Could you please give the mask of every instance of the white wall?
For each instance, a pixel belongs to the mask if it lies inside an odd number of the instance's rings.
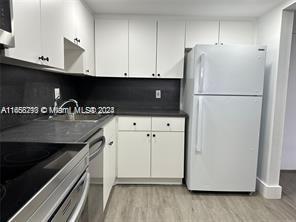
[[[258,17],[257,43],[267,45],[267,56],[265,78],[262,118],[258,166],[258,188],[260,193],[267,198],[281,198],[281,188],[279,185],[279,179],[281,159],[284,118],[287,84],[287,80],[285,77],[285,68],[290,65],[285,63],[285,57],[291,53],[287,53],[287,47],[290,48],[291,41],[281,38],[281,31],[288,32],[290,27],[290,31],[292,34],[292,27],[293,17],[291,17],[291,13],[283,13],[283,9],[296,2],[295,0],[289,0],[259,18]],[[288,20],[292,21],[288,24],[284,23]],[[280,53],[284,55],[280,57]]]
[[[281,168],[287,170],[296,170],[296,15],[295,13],[294,22],[294,29],[293,34],[292,47],[290,65],[290,69],[288,87],[287,99],[286,114],[285,120],[284,139],[283,145],[282,164]]]

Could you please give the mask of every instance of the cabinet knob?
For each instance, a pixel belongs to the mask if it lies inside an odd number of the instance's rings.
[[[136,123],[134,121],[133,125],[136,126]]]
[[[154,135],[153,133],[153,137],[156,137],[155,133]]]
[[[218,43],[215,43],[215,45],[218,45]]]
[[[150,137],[150,134],[147,134],[147,137]]]
[[[49,57],[47,57],[43,59],[46,61],[49,62]]]
[[[43,61],[44,60],[44,56],[40,56],[39,58],[38,56],[38,59]]]
[[[224,43],[221,43],[221,45],[224,45]]]
[[[74,38],[74,43],[75,41],[79,43],[80,43],[80,38],[79,40],[76,36],[76,38]]]
[[[108,144],[111,146],[112,146],[114,142],[112,141]]]
[[[160,74],[157,74],[158,77],[160,77]]]
[[[170,123],[167,123],[168,128],[170,125]]]
[[[124,76],[127,76],[127,73],[124,73]]]
[[[154,72],[152,75],[153,76],[155,76]]]
[[[91,71],[88,69],[85,71],[88,73]]]

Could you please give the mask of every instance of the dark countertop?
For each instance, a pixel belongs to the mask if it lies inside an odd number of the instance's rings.
[[[123,116],[144,116],[165,117],[187,117],[187,113],[183,112],[185,111],[177,110],[118,110],[117,112],[116,110],[116,115]]]
[[[114,115],[107,115],[95,122],[77,121],[67,121],[45,120],[33,120],[28,123],[7,129],[0,132],[0,141],[4,141],[23,142],[50,142],[54,143],[81,142],[85,141],[114,117]],[[116,112],[116,115],[123,116],[156,116],[179,117],[187,117],[186,113],[182,111],[169,111],[165,110],[161,111],[151,110],[122,110]]]
[[[0,132],[0,141],[29,142],[51,142],[56,143],[63,142],[61,143],[80,142],[84,142],[99,129],[103,127],[103,126],[115,116],[111,115],[110,116],[106,116],[96,122],[56,121],[34,120],[29,123],[22,125],[10,128]]]

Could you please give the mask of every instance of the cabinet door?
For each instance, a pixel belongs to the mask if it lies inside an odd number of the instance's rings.
[[[106,139],[106,143],[104,151],[104,185],[103,189],[104,201],[104,209],[107,203],[113,186],[115,181],[115,177],[116,173],[115,174],[116,160],[116,136],[115,119],[112,119],[104,128],[104,135]]]
[[[185,44],[185,22],[181,21],[158,21],[158,32],[157,55],[157,76],[160,78],[183,78],[183,72]]]
[[[40,25],[40,0],[13,0],[14,21],[15,41],[15,48],[5,50],[5,55],[9,57],[25,61],[34,63],[41,64],[41,60],[38,59],[39,56],[41,56],[41,48]]]
[[[97,19],[95,22],[95,43],[96,51],[95,49],[96,57],[96,72],[97,76],[114,77],[128,77],[128,20],[107,20]]]
[[[119,132],[118,135],[118,177],[123,178],[145,178],[150,177],[150,141],[151,137],[150,132]]]
[[[156,70],[156,21],[150,20],[130,20],[129,23],[129,77],[141,77],[154,78]]]
[[[86,50],[87,40],[88,32],[87,34],[88,18],[88,11],[87,9],[82,2],[83,1],[77,0],[75,2],[75,21],[76,27],[75,25],[76,31],[76,38],[79,40],[75,42],[82,48]]]
[[[78,0],[63,0],[64,19],[64,37],[70,41],[73,42],[76,37],[76,28],[75,21],[76,16],[75,14],[76,2],[74,2]]]
[[[63,2],[59,0],[41,0],[41,35],[42,55],[48,59],[48,61],[44,61],[43,64],[57,68],[64,69],[64,51],[63,28]]]
[[[81,2],[80,4],[80,8],[82,17],[81,18],[80,26],[78,26],[77,38],[81,41],[78,44],[85,50],[84,55],[84,73],[90,75],[95,75],[94,62],[95,45],[94,40],[95,36],[94,29],[95,31],[94,20],[93,16],[91,13]]]
[[[86,31],[87,34],[86,39],[85,53],[84,58],[84,73],[90,75],[94,76],[95,74],[95,28],[94,19],[92,15],[90,14],[88,14],[88,22],[86,26],[87,30]]]
[[[227,44],[254,44],[255,42],[255,26],[254,22],[250,21],[221,21],[220,24],[220,43]]]
[[[183,178],[184,164],[184,132],[152,132],[153,136],[152,137],[151,163],[151,176],[155,178]]]
[[[188,21],[186,24],[186,48],[192,48],[197,44],[214,44],[218,43],[219,31],[219,21]]]
[[[103,174],[104,174],[103,179],[104,180],[103,187],[103,203],[104,209],[106,205],[109,198],[110,192],[112,188],[113,184],[111,184],[111,171],[110,167],[111,151],[108,146],[109,145],[105,145],[104,151],[104,155]]]

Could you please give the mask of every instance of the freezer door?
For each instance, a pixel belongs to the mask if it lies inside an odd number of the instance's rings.
[[[232,95],[263,95],[263,87],[265,63],[265,48],[258,46],[244,46],[222,45],[215,46],[203,45],[199,45],[195,47],[195,68],[194,72],[195,78],[195,87],[194,94],[209,94]]]
[[[193,121],[189,128],[190,140],[187,155],[188,160],[186,182],[189,190],[214,191],[228,191],[251,192],[255,191],[256,174],[259,139],[260,122],[262,97],[232,96],[195,96],[193,104],[197,106],[194,110],[195,113],[189,117]]]

